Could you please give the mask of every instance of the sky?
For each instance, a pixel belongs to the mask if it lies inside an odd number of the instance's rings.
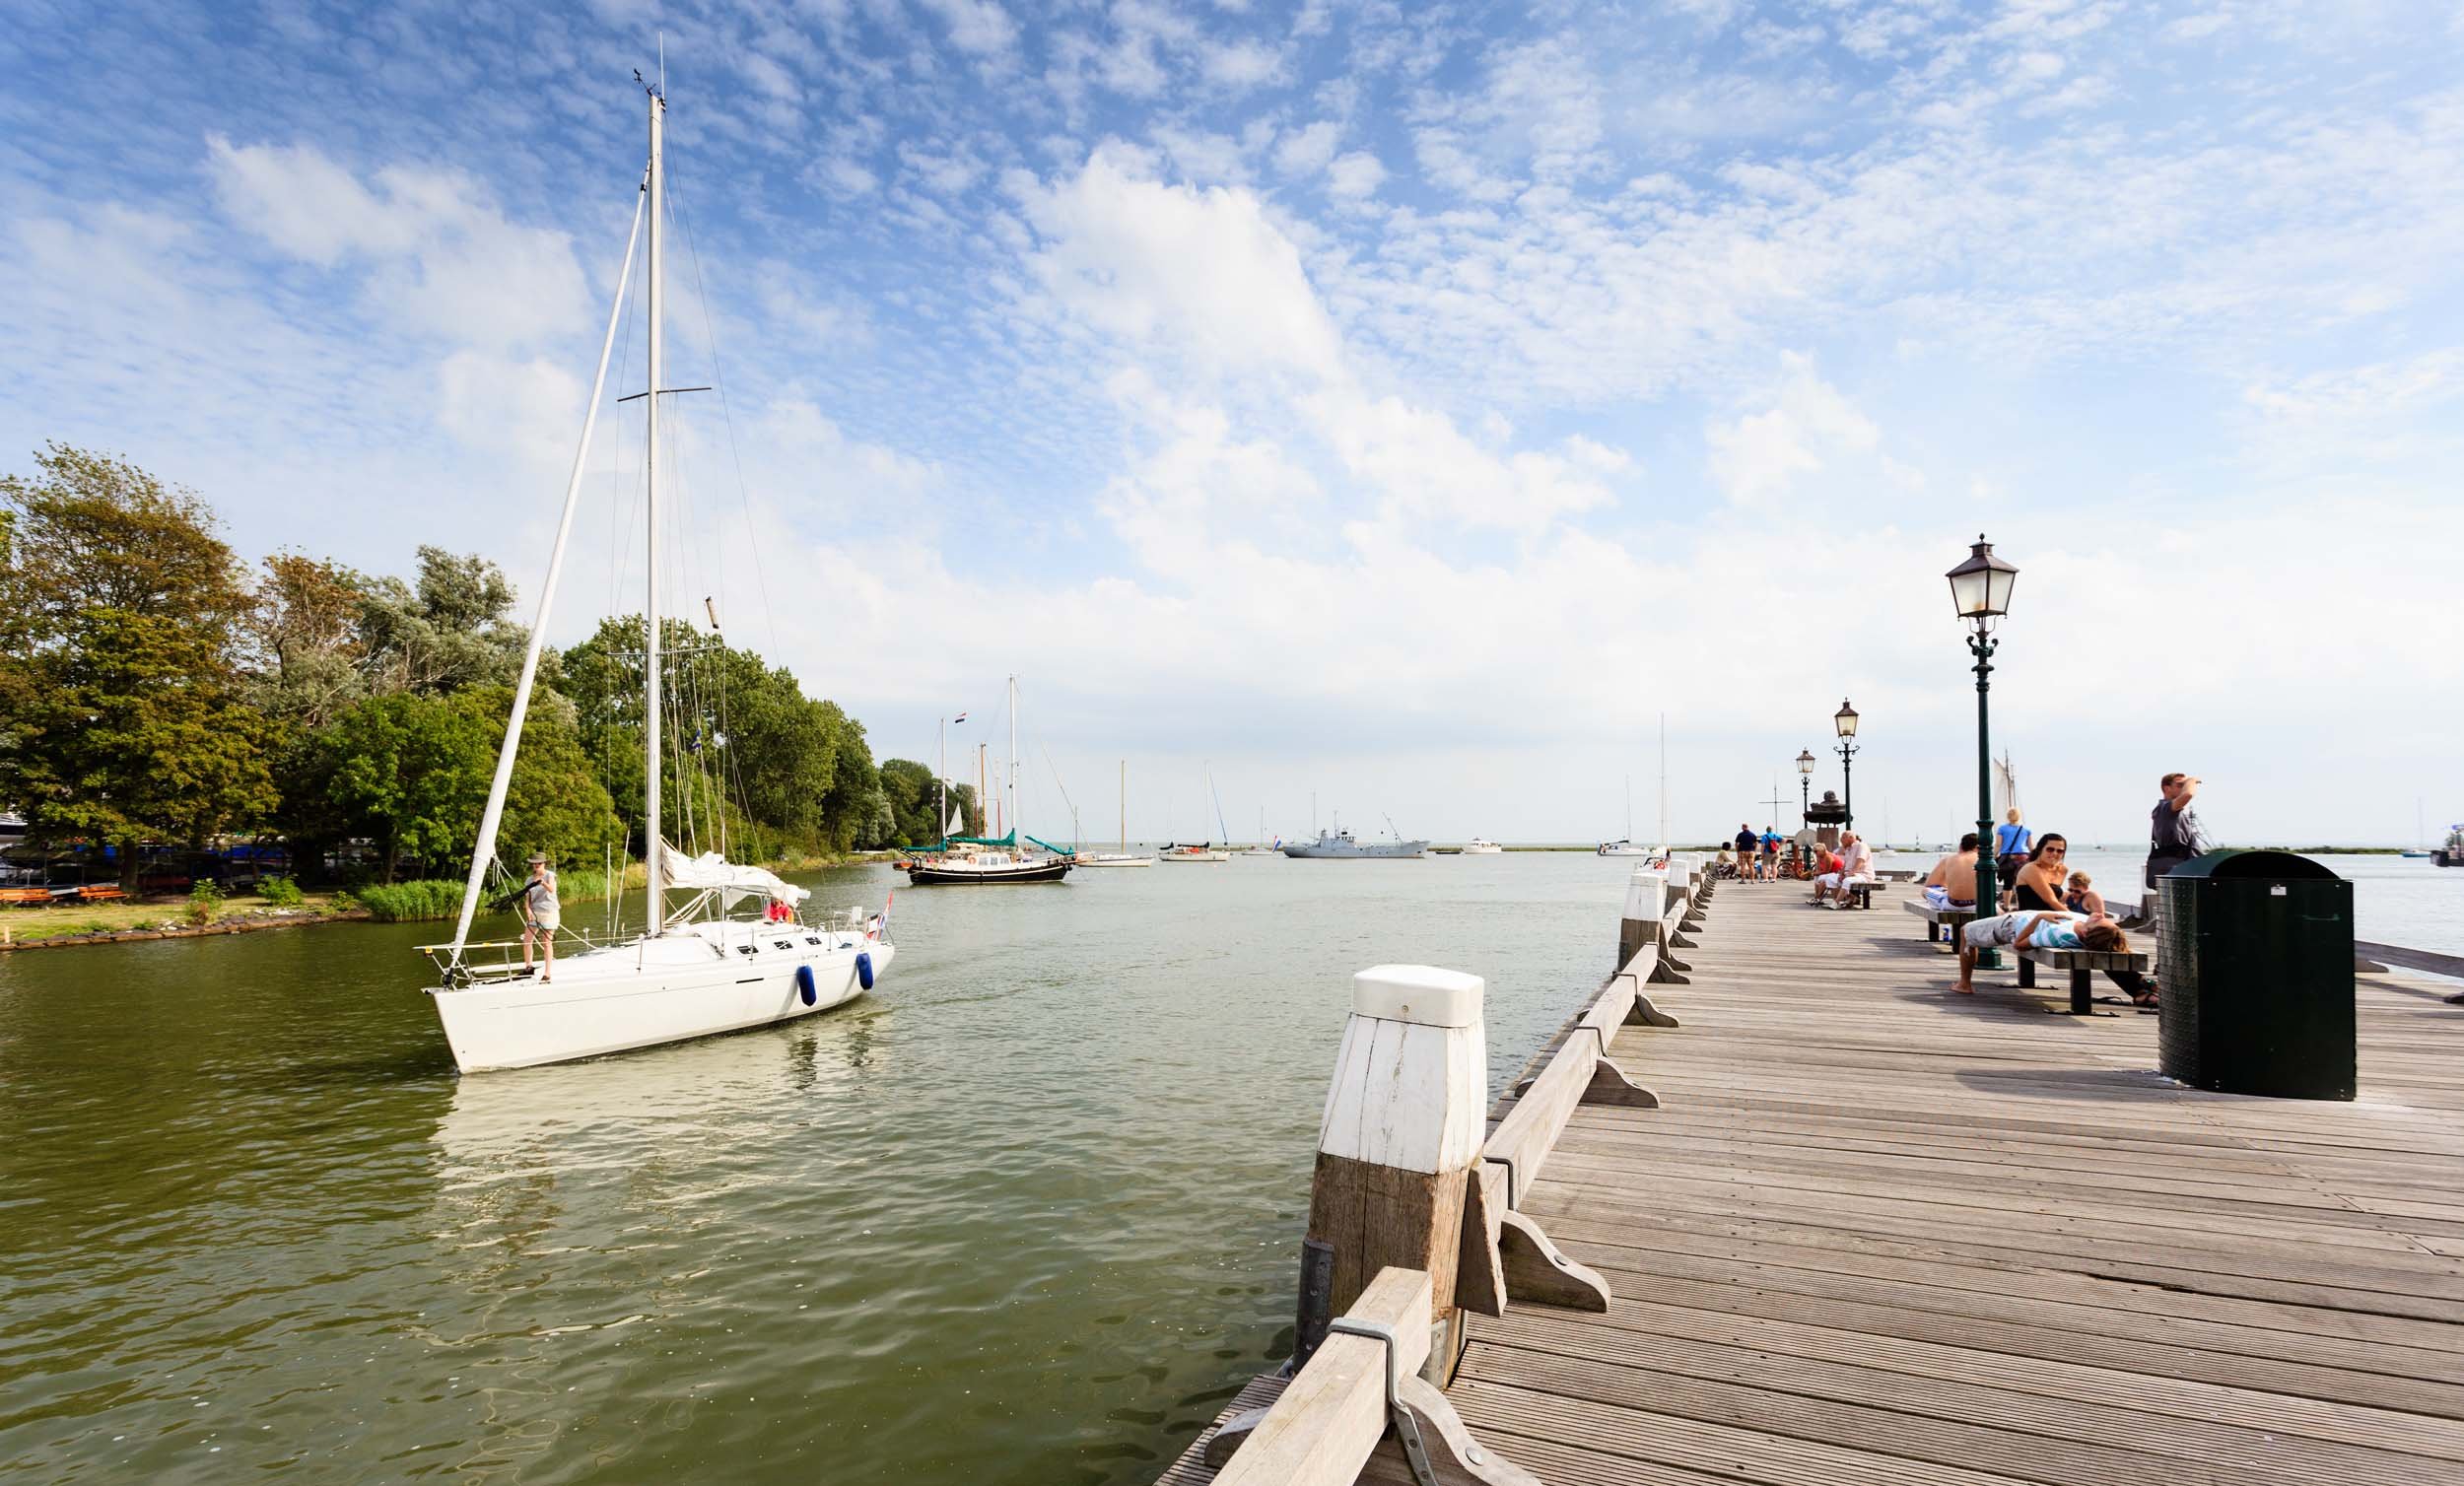
[[[2,470],[53,439],[118,452],[207,497],[249,561],[286,547],[401,574],[423,541],[497,558],[533,602],[578,443],[647,150],[639,68],[669,96],[667,340],[675,427],[670,589],[865,722],[877,755],[917,757],[1006,747],[1003,677],[1018,675],[1027,826],[1113,836],[1124,760],[1131,837],[1253,836],[1328,824],[1449,840],[1586,841],[1658,832],[1663,719],[1670,835],[1698,840],[1793,815],[1799,750],[1838,788],[1830,716],[1848,699],[1863,716],[1853,789],[1861,825],[1939,842],[1975,816],[1975,677],[1944,576],[1982,531],[2021,571],[1992,679],[1993,732],[2037,828],[2133,843],[2164,771],[2198,773],[2210,830],[2233,842],[2393,843],[2463,817],[2464,308],[2464,4],[2293,0],[1796,0],[1537,6],[893,0],[513,5],[15,4],[0,42]],[[640,408],[643,309],[636,293],[585,472],[573,574],[549,623],[560,642],[640,605]]]

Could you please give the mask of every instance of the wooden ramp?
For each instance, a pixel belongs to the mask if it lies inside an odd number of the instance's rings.
[[[1478,1437],[1548,1483],[1890,1483],[1894,1486],[2461,1483],[2464,1476],[2464,1017],[2425,986],[2362,979],[2360,1100],[2352,1105],[2240,1098],[2184,1091],[2156,1076],[2156,1016],[2060,1017],[2061,988],[2018,991],[2012,970],[1980,974],[1977,997],[1951,994],[1952,961],[1884,896],[1874,912],[1814,911],[1796,885],[1726,885],[1687,956],[1691,984],[1650,987],[1681,1027],[1621,1031],[1610,1053],[1664,1108],[1581,1107],[1522,1207],[1614,1290],[1606,1315],[1516,1305],[1501,1318],[1476,1317],[1449,1399]]]

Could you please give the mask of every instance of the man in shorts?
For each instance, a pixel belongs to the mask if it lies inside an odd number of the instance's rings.
[[[1823,904],[1827,895],[1835,900],[1835,906],[1845,907],[1850,901],[1849,888],[1853,884],[1874,882],[1875,878],[1871,849],[1853,830],[1843,832],[1836,868],[1816,878],[1814,901],[1817,905]]]
[[[1767,826],[1759,839],[1760,851],[1759,876],[1762,881],[1774,882],[1778,881],[1778,862],[1782,839],[1776,832],[1775,827]]]
[[[1736,854],[1737,875],[1741,881],[1751,882],[1754,878],[1754,855],[1758,845],[1758,838],[1749,825],[1742,824],[1733,844]]]
[[[550,868],[545,854],[534,853],[528,861],[530,875],[519,894],[519,910],[524,922],[522,941],[525,972],[531,969],[534,939],[545,959],[539,978],[542,983],[552,981],[555,936],[561,925],[561,907],[556,876]]]

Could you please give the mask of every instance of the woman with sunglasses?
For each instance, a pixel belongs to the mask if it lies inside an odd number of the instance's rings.
[[[2014,890],[2018,912],[2069,912],[2064,897],[2068,840],[2058,833],[2048,833],[2040,837],[2016,879]],[[2151,1006],[2156,1003],[2156,987],[2154,981],[2137,972],[2126,970],[2107,970],[2103,973],[2138,1005]]]

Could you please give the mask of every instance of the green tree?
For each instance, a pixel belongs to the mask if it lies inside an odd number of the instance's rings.
[[[0,566],[0,796],[19,802],[39,838],[81,837],[117,847],[123,885],[134,887],[141,844],[170,841],[200,844],[219,832],[259,819],[277,804],[266,756],[269,722],[240,697],[239,643],[255,599],[203,499],[116,458],[54,443],[35,455],[36,476],[0,478],[0,505],[10,512],[6,566]]]
[[[253,651],[249,696],[269,716],[307,728],[320,727],[367,690],[361,667],[367,653],[361,619],[369,601],[369,580],[345,567],[287,551],[265,559],[249,629]]]
[[[495,564],[477,555],[458,556],[426,544],[417,549],[418,576],[415,585],[392,575],[363,580],[357,640],[368,689],[376,693],[411,692],[437,696],[474,685],[513,683],[529,637],[525,628],[509,620],[514,590]]]
[[[893,809],[896,824],[890,844],[920,845],[942,839],[941,787],[927,766],[908,759],[883,760],[878,769],[881,790]],[[962,814],[959,834],[981,835],[981,814],[972,785],[954,783],[948,786],[948,804]]]

